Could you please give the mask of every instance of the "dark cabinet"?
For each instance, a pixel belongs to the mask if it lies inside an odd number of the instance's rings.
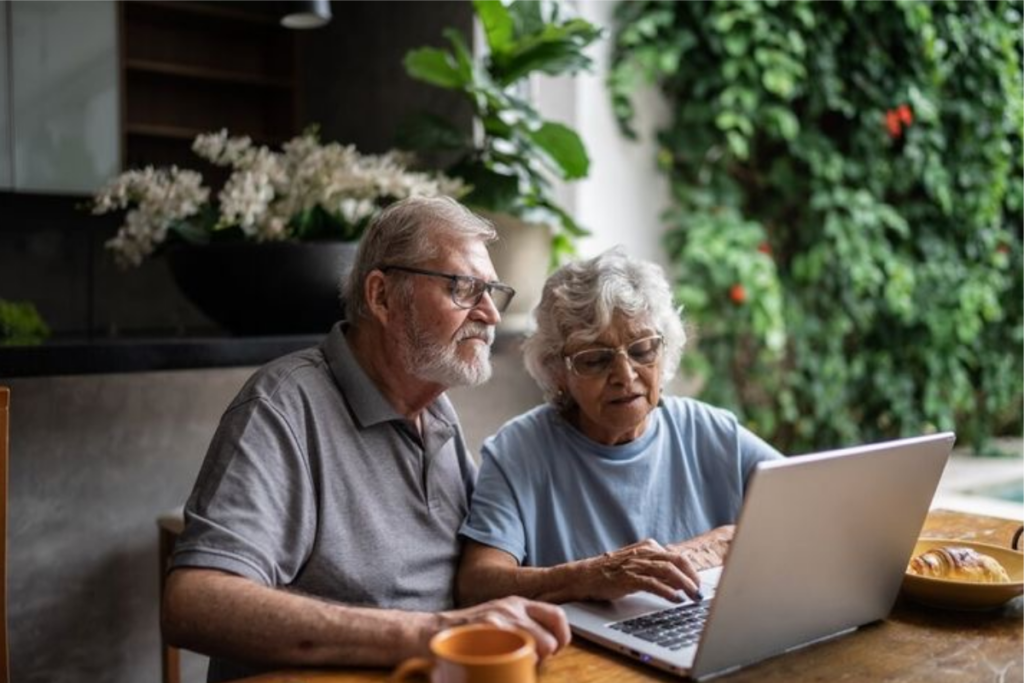
[[[214,2],[150,0],[146,2],[121,2],[121,51],[123,71],[123,144],[125,169],[152,164],[196,167],[198,160],[189,150],[196,135],[225,128],[233,135],[247,135],[259,144],[279,144],[297,132],[296,33],[280,25],[281,2]]]

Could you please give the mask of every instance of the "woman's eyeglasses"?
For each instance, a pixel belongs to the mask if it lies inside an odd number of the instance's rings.
[[[627,345],[614,348],[596,348],[588,349],[564,356],[567,369],[580,376],[591,377],[601,375],[609,371],[618,355],[625,354],[628,360],[635,366],[650,366],[656,363],[660,357],[663,346],[663,337],[659,335],[654,335],[636,340]]]
[[[415,274],[448,279],[450,284],[450,292],[453,303],[460,308],[469,309],[479,305],[485,293],[489,295],[495,307],[499,313],[503,313],[508,307],[515,294],[515,290],[511,287],[499,282],[489,282],[472,276],[452,274],[417,268],[394,265],[384,265],[377,269],[385,273],[394,270]]]

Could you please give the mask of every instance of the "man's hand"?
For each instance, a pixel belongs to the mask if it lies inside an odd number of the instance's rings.
[[[651,539],[647,539],[575,564],[581,572],[581,586],[588,599],[613,600],[637,591],[647,591],[675,602],[682,601],[678,594],[680,590],[695,599],[699,593],[700,581],[695,568],[686,556]]]
[[[523,629],[532,635],[537,645],[537,654],[541,660],[561,649],[571,641],[571,635],[564,612],[560,607],[519,597],[508,597],[487,602],[465,609],[442,612],[437,615],[434,633],[445,628],[470,623],[487,623],[500,626],[513,626]]]
[[[669,548],[680,553],[699,571],[705,569],[722,565],[735,532],[735,525],[724,525],[688,540],[670,545]]]

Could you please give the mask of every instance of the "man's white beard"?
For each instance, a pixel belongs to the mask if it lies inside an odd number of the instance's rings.
[[[491,378],[490,348],[494,338],[494,327],[468,320],[458,331],[455,341],[449,344],[432,341],[423,333],[417,314],[409,310],[409,322],[403,352],[403,362],[407,371],[421,380],[433,382],[449,387],[462,386],[476,386],[484,383]],[[468,345],[474,356],[467,362],[459,356],[459,347]],[[486,339],[486,344],[460,341],[470,338]]]

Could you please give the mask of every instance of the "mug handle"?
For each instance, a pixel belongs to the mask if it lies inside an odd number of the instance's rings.
[[[1011,548],[1014,550],[1021,550],[1020,545],[1021,536],[1024,531],[1024,524],[1014,533],[1011,543]]]
[[[429,659],[420,657],[416,657],[407,660],[400,665],[394,672],[389,680],[394,682],[403,681],[417,675],[421,675],[429,677],[430,673],[433,668],[433,662]]]

